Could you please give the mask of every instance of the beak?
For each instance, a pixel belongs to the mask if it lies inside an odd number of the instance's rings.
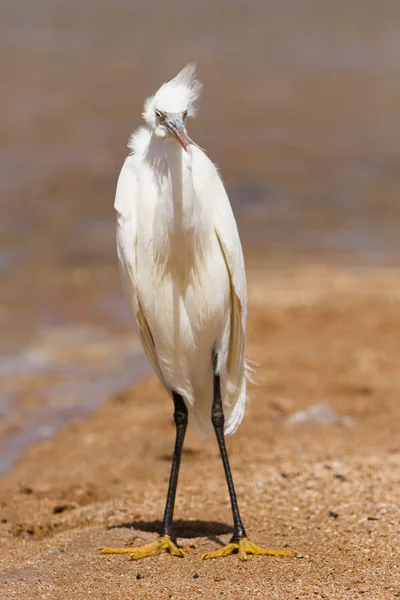
[[[175,115],[165,119],[164,124],[168,131],[170,133],[175,136],[186,152],[188,152],[188,146],[191,141],[187,135],[184,122],[180,116]]]

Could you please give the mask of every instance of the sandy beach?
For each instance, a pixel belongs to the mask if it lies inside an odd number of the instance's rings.
[[[4,74],[0,128],[0,331],[0,566],[0,600],[114,600],[269,599],[390,600],[400,597],[400,440],[400,174],[400,3],[389,0],[322,3],[312,0],[202,2],[113,0],[40,0],[25,3],[3,0],[0,24],[0,61]],[[249,286],[248,358],[257,364],[244,422],[227,444],[243,519],[250,539],[259,545],[296,550],[297,558],[252,557],[244,564],[235,556],[206,562],[200,556],[228,541],[233,530],[229,500],[216,441],[190,430],[185,444],[175,514],[179,543],[189,548],[183,560],[164,554],[138,562],[97,553],[97,546],[140,545],[155,540],[163,513],[174,439],[171,401],[149,371],[122,295],[117,266],[113,201],[117,177],[126,154],[129,135],[140,125],[144,99],[191,61],[196,62],[204,88],[198,118],[189,123],[188,133],[220,168],[237,221],[245,254]]]
[[[30,449],[1,481],[0,568],[1,600],[72,599],[212,599],[273,598],[386,599],[400,597],[399,561],[399,488],[400,446],[398,438],[400,378],[398,362],[400,351],[400,276],[395,271],[304,268],[252,272],[249,279],[250,322],[247,357],[259,363],[250,392],[251,402],[239,432],[229,440],[229,450],[240,503],[249,537],[261,545],[295,549],[297,558],[250,557],[244,564],[235,557],[202,562],[201,554],[227,541],[232,533],[229,502],[215,439],[190,431],[186,440],[176,507],[176,528],[180,544],[189,547],[183,560],[164,554],[133,563],[127,556],[103,556],[96,552],[96,546],[140,544],[154,540],[162,517],[174,434],[170,401],[153,376],[108,401],[89,417],[69,424],[53,438]]]

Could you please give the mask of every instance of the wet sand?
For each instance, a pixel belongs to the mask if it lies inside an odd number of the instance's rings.
[[[309,268],[252,272],[249,282],[250,312],[248,357],[260,363],[255,376],[258,386],[250,387],[251,403],[238,434],[229,439],[229,450],[243,517],[250,537],[259,544],[296,549],[299,558],[252,557],[244,564],[235,556],[208,562],[201,560],[201,554],[228,540],[232,529],[229,503],[215,440],[190,431],[184,453],[176,508],[177,530],[180,543],[191,547],[183,560],[165,554],[133,563],[123,556],[101,556],[94,551],[97,546],[140,544],[154,540],[164,504],[174,433],[170,402],[154,378],[148,378],[103,405],[91,416],[68,425],[52,439],[31,449],[1,481],[1,525],[1,599],[115,599],[270,598],[389,599],[399,597],[399,510],[398,501],[400,454],[398,433],[400,380],[397,360],[400,353],[400,275],[394,271]],[[320,404],[330,406],[330,423],[296,423],[296,411]]]

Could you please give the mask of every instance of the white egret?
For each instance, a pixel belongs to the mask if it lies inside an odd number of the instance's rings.
[[[158,541],[140,548],[101,548],[102,553],[130,553],[133,560],[153,555],[164,549],[177,556],[183,556],[185,550],[177,545],[172,526],[175,499],[181,455],[188,420],[205,432],[214,427],[223,463],[232,507],[234,526],[232,541],[225,547],[206,554],[203,558],[214,558],[238,551],[241,559],[246,559],[248,553],[260,554],[287,555],[287,551],[262,549],[248,541],[240,515],[223,435],[234,433],[243,418],[246,401],[246,386],[244,353],[246,333],[246,278],[241,243],[229,200],[216,168],[203,151],[187,136],[186,119],[195,115],[195,105],[202,86],[196,78],[194,65],[189,64],[174,78],[165,84],[145,102],[143,116],[147,126],[134,132],[129,144],[132,154],[126,159],[118,181],[115,204],[117,215],[117,247],[124,289],[130,303],[144,349],[159,379],[173,400],[175,409],[176,439],[164,516]]]

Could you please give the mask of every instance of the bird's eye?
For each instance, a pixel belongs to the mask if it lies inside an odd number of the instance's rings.
[[[186,110],[184,111],[183,111],[182,115],[183,119],[187,119],[186,118],[188,114],[188,111]]]
[[[164,119],[164,116],[162,112],[158,110],[155,110],[156,117],[161,121]]]

